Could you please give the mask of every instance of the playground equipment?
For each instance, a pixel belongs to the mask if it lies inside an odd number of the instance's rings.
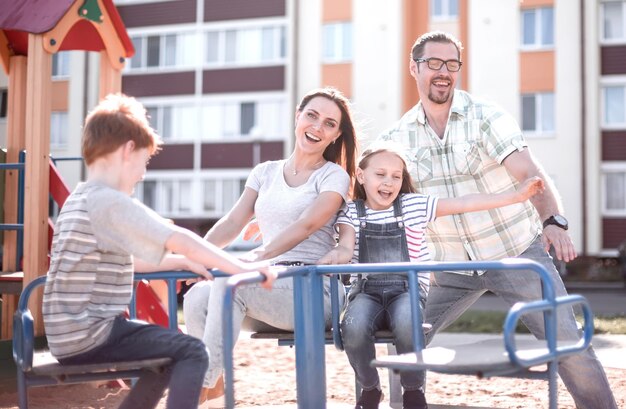
[[[19,152],[26,150],[27,156],[24,166],[24,209],[23,232],[24,238],[23,287],[47,270],[48,260],[48,195],[50,191],[50,135],[52,54],[62,50],[79,50],[100,52],[99,97],[121,90],[121,73],[125,60],[134,54],[134,48],[112,0],[23,0],[18,2],[4,2],[0,12],[0,62],[9,77],[7,118],[7,163],[18,163]],[[5,224],[18,224],[17,217],[18,172],[10,169],[6,172],[5,191]],[[4,232],[3,255],[3,272],[19,273],[16,268],[17,231]],[[2,338],[11,338],[10,318],[16,306],[17,298],[16,294],[4,294],[2,305]],[[40,306],[41,294],[36,292],[33,296],[33,305]],[[38,331],[41,327],[40,320],[35,325]],[[21,279],[21,274],[13,275]]]
[[[14,328],[13,355],[17,368],[17,382],[19,409],[28,409],[28,387],[90,382],[97,380],[131,379],[137,378],[140,372],[145,370],[160,371],[171,362],[169,358],[154,359],[120,362],[112,362],[89,365],[60,365],[47,350],[35,350],[35,336],[33,324],[33,316],[28,306],[31,297],[35,288],[45,285],[46,275],[37,278],[26,286],[20,296],[18,308],[13,321]],[[178,281],[198,277],[195,273],[180,271],[169,271],[167,272],[141,273],[135,274],[135,281],[154,280],[165,280],[168,285],[168,292],[169,318],[166,324],[173,329],[178,329],[176,285]],[[131,302],[130,315],[133,319],[139,315],[135,301],[136,291]],[[213,270],[212,274],[217,277],[226,276],[223,272]]]
[[[298,407],[302,409],[320,409],[326,407],[325,354],[323,296],[322,276],[328,275],[367,273],[407,273],[413,314],[412,324],[415,354],[376,359],[373,365],[397,370],[410,369],[426,369],[446,373],[474,374],[481,377],[500,376],[529,377],[535,379],[547,379],[549,386],[549,404],[551,409],[557,409],[557,367],[560,358],[585,351],[590,345],[593,332],[593,317],[586,299],[579,295],[556,297],[551,277],[542,265],[526,259],[508,259],[500,261],[441,262],[334,265],[327,265],[296,267],[279,274],[279,278],[294,277],[294,309],[295,329],[294,334]],[[543,291],[543,299],[525,303],[516,303],[509,312],[503,327],[503,338],[499,345],[465,345],[457,351],[449,351],[456,354],[456,359],[451,359],[449,354],[442,360],[440,354],[422,344],[422,320],[418,297],[417,273],[421,271],[444,272],[448,271],[487,270],[493,269],[522,270],[531,271],[538,274],[541,280]],[[256,272],[229,277],[224,304],[224,355],[226,402],[228,408],[234,407],[234,391],[232,317],[233,294],[240,285],[262,282],[264,277]],[[577,340],[568,340],[566,345],[557,344],[557,310],[559,306],[577,304],[582,305],[584,316],[583,336]],[[515,337],[515,324],[524,313],[541,311],[544,316],[546,339],[528,344],[517,343]],[[548,366],[545,371],[538,371],[533,368],[540,365]],[[339,311],[334,307],[333,314]]]

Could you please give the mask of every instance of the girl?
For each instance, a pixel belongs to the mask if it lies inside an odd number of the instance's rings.
[[[320,260],[321,264],[404,262],[426,261],[430,259],[425,237],[427,223],[439,217],[460,213],[491,209],[523,201],[544,190],[543,180],[537,177],[531,178],[520,185],[517,191],[508,191],[496,194],[476,194],[453,198],[439,198],[416,193],[402,153],[388,141],[374,146],[363,153],[357,168],[354,189],[354,201],[348,202],[339,213],[336,225],[339,235],[338,245]],[[363,387],[363,391],[356,405],[357,409],[377,408],[383,397],[376,368],[369,367],[375,356],[374,335],[376,331],[388,328],[393,332],[398,353],[407,353],[413,350],[411,327],[405,323],[412,321],[406,274],[390,274],[361,275],[353,285],[348,296],[348,302],[341,326],[345,350],[358,380]],[[427,407],[419,372],[405,372],[400,375],[403,388],[403,408],[408,409],[422,409]],[[429,273],[419,273],[420,301],[423,309],[429,286]]]

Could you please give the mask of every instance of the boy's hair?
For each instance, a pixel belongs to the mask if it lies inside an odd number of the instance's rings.
[[[110,94],[104,99],[87,115],[83,129],[82,144],[82,156],[88,166],[97,159],[113,152],[129,141],[134,141],[136,149],[148,148],[152,156],[160,150],[161,138],[150,126],[144,106],[134,98],[118,93]]]
[[[362,154],[359,161],[358,166],[360,169],[364,170],[368,167],[370,159],[377,154],[384,152],[387,152],[398,156],[403,161],[402,179],[402,183],[399,194],[406,193],[416,193],[417,191],[414,186],[412,179],[408,170],[407,160],[400,146],[390,141],[383,141],[381,142],[376,142],[366,149]],[[353,199],[359,199],[366,200],[367,196],[364,187],[355,179],[353,191]]]
[[[317,97],[323,97],[335,103],[340,110],[342,115],[340,125],[341,136],[326,148],[323,154],[324,159],[342,166],[347,172],[351,179],[354,179],[355,171],[355,159],[357,148],[357,133],[353,117],[349,100],[337,89],[333,87],[325,87],[323,88],[313,89],[302,98],[298,106],[297,111],[302,112],[311,100]]]
[[[410,58],[414,60],[418,58],[422,58],[424,54],[424,50],[425,46],[428,42],[447,43],[453,44],[456,48],[458,52],[458,59],[460,60],[461,56],[461,52],[463,48],[462,43],[454,36],[448,33],[441,31],[432,31],[424,34],[417,38],[412,48]]]

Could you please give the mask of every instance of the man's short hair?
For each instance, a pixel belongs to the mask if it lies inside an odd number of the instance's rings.
[[[136,149],[148,148],[151,155],[157,153],[162,143],[160,136],[152,129],[149,123],[146,110],[142,104],[134,98],[119,93],[109,95],[98,104],[86,117],[82,137],[82,154],[86,164],[89,165],[99,158],[113,152],[129,141],[134,141]]]
[[[412,48],[410,57],[414,60],[423,57],[425,45],[429,42],[448,43],[453,44],[457,48],[459,61],[461,57],[461,52],[463,48],[462,44],[456,37],[451,34],[441,31],[432,31],[424,34],[417,38]]]

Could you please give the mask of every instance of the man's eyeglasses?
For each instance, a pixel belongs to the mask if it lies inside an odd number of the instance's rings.
[[[462,62],[458,60],[447,60],[445,61],[441,59],[437,58],[429,58],[425,59],[421,58],[417,58],[413,60],[418,63],[426,62],[429,69],[437,71],[440,70],[444,64],[445,64],[449,72],[458,72],[462,66]]]

